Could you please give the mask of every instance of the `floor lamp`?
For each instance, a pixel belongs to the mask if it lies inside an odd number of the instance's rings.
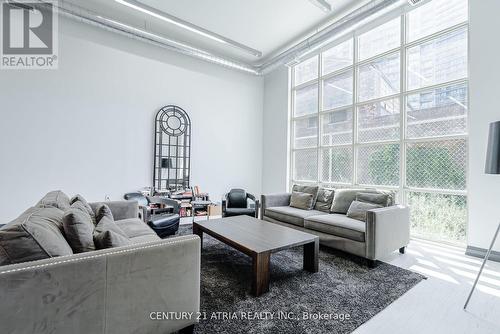
[[[490,123],[486,163],[485,172],[487,174],[500,174],[500,121]],[[464,305],[464,310],[466,309],[469,302],[478,282],[487,261],[491,253],[493,247],[500,231],[500,224],[499,224],[493,237],[493,239],[487,252],[471,290],[466,301]]]

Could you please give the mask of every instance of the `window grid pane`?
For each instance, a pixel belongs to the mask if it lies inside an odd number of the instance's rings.
[[[357,173],[357,183],[366,185],[397,186],[399,185],[400,148],[400,144],[389,144],[385,145],[364,146],[358,148],[357,159],[358,164]]]
[[[295,117],[302,116],[310,114],[317,113],[318,109],[318,89],[317,84],[313,84],[306,87],[304,87],[295,91],[295,98],[294,115]]]
[[[411,11],[408,15],[408,39],[410,42],[461,23],[467,21],[468,9],[467,0],[433,0]]]
[[[468,102],[467,85],[465,83],[456,85],[443,87],[410,95],[406,97],[406,109],[407,135],[409,139],[441,136],[448,135],[459,135],[466,134],[467,124],[467,106]]]
[[[358,138],[359,142],[370,142],[394,140],[398,140],[400,137],[400,107],[399,98],[391,99],[368,104],[358,107]]]
[[[347,71],[323,81],[323,110],[333,109],[353,104],[353,71]]]
[[[317,146],[318,126],[318,121],[317,116],[312,116],[314,117],[310,117],[299,119],[294,121],[294,137],[294,148],[300,149],[301,148],[309,148]]]
[[[401,35],[400,31],[401,27],[401,20],[399,16],[398,18],[392,20],[377,27],[363,34],[358,37],[359,55],[359,60],[364,60],[400,46],[400,41]]]
[[[444,141],[413,143],[407,145],[407,183],[408,187],[421,188],[463,190],[466,188],[467,146],[465,140],[444,140]]]
[[[293,154],[293,179],[299,181],[312,181],[317,182],[317,150],[315,149],[313,150],[305,150],[295,151]]]
[[[400,52],[373,60],[366,64],[359,67],[359,87],[358,96],[360,102],[383,97],[394,94],[399,93],[400,89]]]
[[[326,113],[321,116],[322,130],[322,140],[321,144],[324,146],[328,146],[346,144],[351,144],[353,137],[353,114],[352,109],[346,109],[337,111]]]
[[[428,193],[408,192],[407,197],[408,204],[411,208],[410,212],[411,232],[415,235],[426,238],[456,242],[466,242],[467,208],[467,196]]]
[[[322,56],[322,69],[323,75],[336,71],[349,66],[353,64],[353,38],[346,41],[324,52]]]
[[[295,68],[295,80],[294,82],[296,86],[308,81],[318,78],[318,58],[317,56],[298,64]]]
[[[336,147],[324,149],[322,151],[321,160],[322,172],[320,181],[332,183],[352,183],[352,146],[345,146],[343,147]]]
[[[411,48],[407,52],[407,67],[408,89],[411,90],[446,82],[464,78],[467,76],[467,29],[460,29]]]

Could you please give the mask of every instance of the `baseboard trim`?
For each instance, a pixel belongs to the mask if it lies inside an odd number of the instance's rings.
[[[473,246],[467,246],[465,254],[471,256],[480,258],[484,259],[485,256],[487,252],[487,249],[482,248]],[[496,251],[492,251],[490,254],[489,260],[497,262],[500,262],[500,252]]]

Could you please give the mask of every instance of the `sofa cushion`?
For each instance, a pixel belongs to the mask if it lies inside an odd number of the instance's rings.
[[[128,236],[125,231],[118,226],[116,222],[110,219],[106,216],[104,216],[99,222],[96,226],[94,230],[94,236],[107,230],[111,230],[117,234],[119,234],[123,236],[124,237],[128,238]]]
[[[313,203],[314,197],[312,194],[300,192],[295,192],[294,190],[291,195],[290,203],[290,207],[292,207],[305,210],[311,210],[313,206]]]
[[[366,222],[366,217],[368,209],[369,210],[384,207],[381,205],[370,203],[357,201],[353,201],[350,206],[347,213],[347,217]]]
[[[288,223],[299,226],[304,227],[304,218],[312,216],[322,215],[326,215],[326,213],[320,211],[314,210],[304,210],[295,208],[288,206],[284,206],[280,207],[273,207],[265,209],[265,215],[271,218],[275,219],[279,221]]]
[[[366,224],[358,220],[347,217],[341,214],[327,214],[329,215],[312,216],[305,219],[304,223],[304,227],[313,230],[337,236],[356,241],[365,242],[365,234]]]
[[[329,213],[332,205],[332,203],[334,196],[334,189],[319,188],[318,193],[317,199],[315,204],[314,209],[320,211],[324,212]]]
[[[292,188],[292,192],[297,192],[308,193],[313,195],[313,206],[312,206],[313,208],[315,204],[317,199],[318,194],[319,186],[315,186],[299,185],[294,185]]]
[[[54,207],[32,207],[27,210],[17,218],[0,229],[0,265],[4,265],[32,261],[54,257],[73,254],[73,251],[63,236],[62,227],[62,223],[63,211]]]
[[[63,221],[63,227],[66,239],[68,243],[71,247],[74,253],[78,253],[87,252],[95,250],[95,245],[93,239],[94,226],[90,216],[81,202],[77,201],[67,210],[64,212]]]
[[[105,216],[112,220],[114,220],[114,218],[111,210],[108,205],[104,204],[105,203],[100,203],[97,207],[95,213],[97,223],[98,222]]]
[[[105,230],[94,235],[94,240],[95,244],[98,249],[106,249],[110,248],[126,246],[132,244],[132,241],[128,238],[121,235],[117,233],[112,230]]]
[[[119,220],[115,222],[118,227],[124,232],[127,237],[132,238],[149,235],[153,235],[156,236],[156,233],[145,223],[141,220],[137,218],[131,218],[129,219]]]
[[[51,191],[44,196],[40,200],[35,206],[38,207],[54,207],[64,211],[68,209],[70,206],[70,202],[69,198],[65,193],[60,190],[55,190],[57,191]]]
[[[384,192],[380,191],[380,192],[373,193],[359,192],[356,196],[356,201],[375,204],[385,207],[392,205],[393,201],[394,193],[392,192]]]
[[[95,225],[98,223],[97,222],[94,210],[91,207],[85,199],[84,197],[78,194],[71,198],[70,203],[72,206],[75,202],[79,201],[83,205],[90,216],[93,224]]]
[[[154,234],[152,235],[145,235],[129,238],[130,242],[134,244],[142,243],[153,242],[161,240],[161,239],[158,235]]]
[[[384,194],[388,195],[388,202],[387,206],[394,205],[394,192],[390,191],[386,191],[375,189],[337,189],[334,196],[332,205],[331,212],[335,213],[339,213],[346,214],[352,202],[356,199],[357,195],[361,193],[366,194],[370,193],[375,194]]]

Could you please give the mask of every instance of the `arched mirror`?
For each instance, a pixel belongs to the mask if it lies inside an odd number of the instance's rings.
[[[190,168],[191,124],[190,119],[186,112],[181,108],[177,106],[169,105],[160,109],[156,115],[155,122],[155,144],[154,161],[153,186],[155,191],[174,191],[186,189],[190,188]]]

